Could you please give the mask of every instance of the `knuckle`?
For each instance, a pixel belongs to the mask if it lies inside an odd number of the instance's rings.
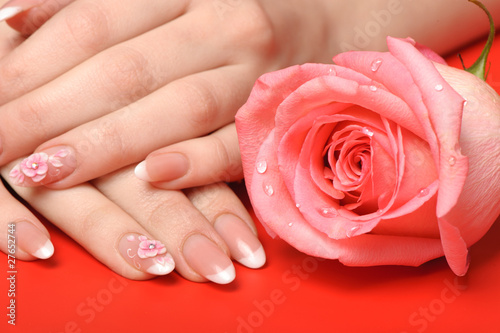
[[[83,2],[76,8],[74,8],[70,15],[66,15],[66,21],[67,29],[74,43],[84,51],[88,52],[90,50],[100,50],[106,42],[110,35],[108,18],[106,10],[97,2]]]
[[[180,85],[178,91],[182,91],[184,96],[187,96],[189,101],[188,109],[190,114],[189,119],[193,127],[198,128],[207,128],[209,131],[217,122],[219,114],[219,107],[220,103],[217,97],[214,93],[212,84],[202,79],[193,80],[189,80],[185,80],[179,81]]]
[[[17,112],[16,113],[20,127],[20,132],[29,133],[31,138],[41,140],[45,140],[50,137],[50,133],[54,130],[51,125],[53,122],[47,115],[47,106],[49,102],[39,98],[33,98],[28,100],[24,100],[16,108]]]
[[[100,74],[102,82],[101,86],[108,90],[108,95],[119,99],[121,105],[126,105],[135,101],[145,96],[154,89],[157,85],[151,78],[153,77],[148,69],[148,62],[145,56],[140,52],[132,48],[125,46],[117,46],[111,50],[106,55],[100,64],[98,70]]]
[[[227,32],[230,33],[235,45],[238,45],[238,48],[243,49],[245,53],[250,51],[251,53],[258,52],[258,53],[267,52],[275,45],[275,37],[273,25],[269,16],[263,8],[258,4],[254,2],[250,2],[240,6],[239,15],[235,15],[227,22],[232,26],[237,26],[239,29],[226,29]],[[240,43],[245,40],[244,44]]]
[[[180,200],[176,200],[172,198],[159,197],[153,196],[153,198],[150,197],[145,205],[144,210],[146,219],[144,223],[149,226],[154,227],[165,227],[165,222],[168,218],[168,226],[169,232],[173,235],[181,235],[189,229],[189,225],[188,221],[194,221],[195,217],[193,215],[193,208],[189,202],[185,202]],[[174,214],[175,212],[175,218],[169,219]]]
[[[120,164],[124,162],[126,157],[130,154],[130,147],[127,145],[124,133],[127,133],[125,126],[119,119],[109,120],[111,119],[103,119],[95,126],[94,126],[84,135],[86,140],[90,142],[92,146],[97,147],[106,154],[107,159],[111,160],[115,163]]]
[[[82,223],[75,223],[74,225],[80,225],[79,235],[84,239],[91,239],[95,237],[95,234],[99,234],[103,227],[109,223],[109,219],[112,215],[109,207],[105,205],[101,205],[96,207],[88,208],[83,215],[83,219]]]
[[[212,153],[214,158],[217,162],[218,166],[214,168],[214,173],[208,177],[213,181],[224,181],[229,182],[233,178],[231,172],[233,170],[235,162],[229,148],[225,142],[225,141],[216,135],[212,135],[210,140],[211,146],[210,150]]]

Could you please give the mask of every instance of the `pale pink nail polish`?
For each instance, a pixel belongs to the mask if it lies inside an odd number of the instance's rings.
[[[218,217],[214,224],[215,229],[224,240],[229,248],[233,258],[245,266],[252,268],[260,268],[266,263],[266,256],[263,247],[258,239],[248,226],[242,220],[235,216],[230,214],[225,214]]]
[[[235,270],[231,261],[223,251],[213,242],[206,237],[200,234],[193,234],[185,242],[183,248],[183,254],[188,264],[199,274],[211,281],[220,284],[226,284],[232,282],[235,277]]]
[[[175,268],[175,264],[173,258],[167,251],[164,245],[160,241],[148,239],[146,236],[134,233],[130,233],[123,236],[118,245],[119,252],[128,263],[137,269],[144,272],[155,275],[165,275],[171,272]]]
[[[0,9],[0,22],[11,18],[23,11],[23,8],[21,7],[8,7]]]
[[[76,168],[77,164],[74,152],[72,148],[64,146],[50,148],[44,151],[33,154],[24,159],[13,168],[9,174],[15,185],[21,186],[32,187],[49,184],[60,180],[70,175]]]
[[[46,259],[52,256],[54,252],[54,247],[52,243],[45,233],[31,223],[22,221],[24,222],[17,222],[15,225],[15,230],[19,248],[28,253],[40,259]]]
[[[135,173],[137,177],[145,181],[151,182],[156,181],[161,181],[165,182],[174,180],[183,177],[189,170],[189,161],[183,154],[177,153],[167,153],[163,154],[160,154],[149,157],[138,165],[135,170]]]
[[[0,8],[0,22],[11,18],[22,12],[32,8],[41,4],[45,1],[43,0],[10,0]]]

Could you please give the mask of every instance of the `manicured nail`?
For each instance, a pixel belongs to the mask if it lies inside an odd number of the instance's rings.
[[[189,161],[183,154],[177,153],[166,153],[164,154],[160,154],[149,157],[144,161],[138,164],[135,170],[135,174],[139,179],[150,182],[159,181],[168,182],[182,177],[189,171]]]
[[[54,247],[52,243],[45,233],[31,223],[29,222],[19,222],[15,224],[16,236],[18,243],[19,248],[28,253],[40,259],[46,259],[52,256],[54,252]]]
[[[171,272],[175,268],[175,264],[173,258],[167,251],[164,245],[160,241],[148,239],[146,236],[133,233],[124,235],[120,241],[118,247],[121,254],[129,264],[141,271],[156,275],[165,275]]]
[[[211,281],[220,284],[226,284],[233,281],[235,277],[235,270],[231,261],[223,251],[213,242],[206,237],[200,234],[191,235],[185,242],[183,249],[183,254],[188,264],[199,274]]]
[[[245,222],[233,215],[229,214],[224,214],[217,218],[214,224],[215,229],[224,240],[229,248],[233,258],[245,266],[252,268],[260,268],[266,263],[266,256],[263,247],[258,239]]]
[[[1,9],[0,10],[0,22],[11,18],[15,16],[24,10],[22,7],[16,6],[14,7],[5,7]]]
[[[73,150],[68,147],[54,147],[41,152],[35,153],[24,159],[11,170],[9,174],[15,185],[21,186],[32,187],[49,184],[60,180],[70,175],[75,169],[77,164]]]

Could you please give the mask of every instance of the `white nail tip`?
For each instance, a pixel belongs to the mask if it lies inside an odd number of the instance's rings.
[[[40,259],[46,259],[52,256],[54,252],[54,247],[50,240],[46,240],[48,241],[44,244],[44,246],[39,249],[34,253],[32,254],[36,257]]]
[[[134,171],[137,178],[138,178],[145,181],[149,181],[150,179],[146,169],[146,163],[147,162],[143,161],[137,165]]]
[[[244,258],[238,259],[238,263],[239,262],[243,265],[249,268],[256,269],[261,267],[265,264],[266,260],[266,255],[264,250],[262,246],[261,246],[254,252],[253,252],[248,256]]]
[[[151,274],[156,275],[164,275],[168,274],[173,271],[174,267],[173,265],[168,265],[170,264],[163,265],[156,263],[148,268],[146,271]]]
[[[5,7],[7,8],[0,9],[0,22],[11,18],[23,11],[23,8],[21,7]]]
[[[230,265],[225,269],[221,271],[216,274],[210,275],[205,276],[207,279],[218,284],[227,284],[231,282],[235,279],[235,270],[233,265]]]

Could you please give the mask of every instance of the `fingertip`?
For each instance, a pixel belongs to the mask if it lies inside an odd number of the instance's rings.
[[[137,178],[138,178],[144,181],[150,182],[151,180],[146,168],[146,161],[142,161],[136,166],[134,172]]]
[[[47,259],[51,257],[53,255],[54,251],[54,247],[51,241],[49,240],[47,240],[45,244],[36,251],[32,255],[40,259]]]
[[[234,281],[236,275],[234,266],[232,265],[230,266],[229,266],[223,270],[218,272],[217,274],[213,274],[205,275],[206,278],[211,281],[218,284],[228,284]]]
[[[7,20],[17,15],[23,11],[24,10],[22,7],[18,6],[15,6],[11,7],[7,7],[0,9],[0,22]]]
[[[261,245],[258,249],[252,252],[247,254],[247,256],[236,260],[238,261],[238,262],[247,267],[253,269],[257,269],[263,267],[266,262],[266,255],[264,250],[262,246]]]

